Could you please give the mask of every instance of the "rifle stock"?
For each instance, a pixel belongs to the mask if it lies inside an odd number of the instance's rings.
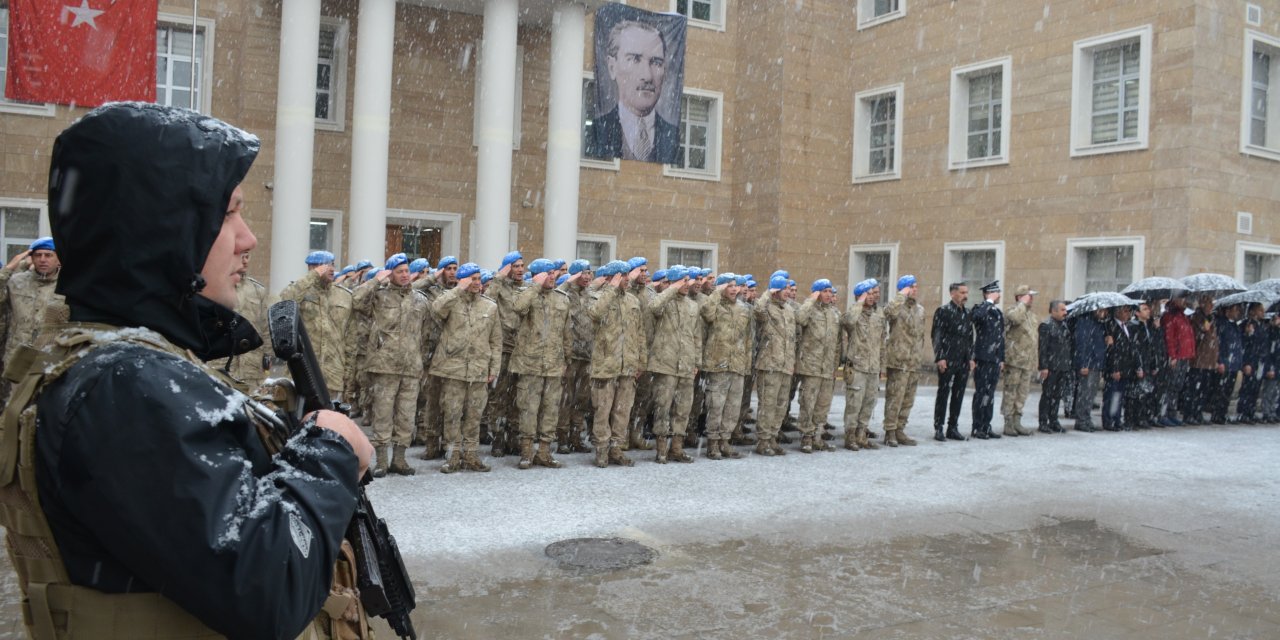
[[[396,634],[402,639],[417,640],[409,614],[416,604],[413,586],[396,543],[384,520],[378,518],[364,488],[373,477],[367,472],[359,486],[356,510],[348,527],[346,538],[356,554],[357,584],[362,604],[368,615],[385,618]],[[276,356],[286,363],[293,381],[297,398],[289,414],[291,428],[296,431],[306,413],[326,408],[346,414],[347,406],[332,402],[295,300],[283,300],[271,306],[268,315],[272,346]]]

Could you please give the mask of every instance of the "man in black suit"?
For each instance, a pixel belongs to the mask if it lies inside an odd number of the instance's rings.
[[[949,288],[951,302],[937,310],[934,315],[931,336],[934,352],[934,359],[938,372],[938,386],[934,414],[935,441],[965,440],[958,430],[958,420],[970,370],[973,363],[973,329],[964,306],[967,301],[968,287],[963,283],[952,283]]]
[[[679,160],[679,130],[677,125],[667,122],[657,112],[666,71],[666,44],[661,31],[652,25],[634,20],[622,20],[610,30],[607,53],[608,76],[615,82],[618,105],[610,112],[594,119],[590,127],[585,153],[588,157],[611,159],[616,158],[673,164]]]
[[[971,405],[973,422],[972,435],[979,439],[1000,439],[1000,434],[992,432],[991,426],[994,404],[994,393],[1004,367],[1005,347],[1003,314],[998,305],[1001,294],[1000,281],[994,281],[980,288],[985,300],[971,310],[970,315],[974,332],[974,395]]]

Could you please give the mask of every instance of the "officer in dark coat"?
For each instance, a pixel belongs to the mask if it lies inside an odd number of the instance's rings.
[[[1245,424],[1257,424],[1259,416],[1255,413],[1262,386],[1263,374],[1263,361],[1270,344],[1267,326],[1264,321],[1265,307],[1260,303],[1251,303],[1241,324],[1241,331],[1243,338],[1243,352],[1242,379],[1237,406],[1237,422]]]
[[[974,397],[972,403],[972,436],[981,439],[999,439],[1001,434],[992,432],[991,426],[994,404],[994,393],[1004,366],[1005,350],[1003,314],[998,304],[1002,292],[998,279],[982,287],[984,301],[969,311],[974,333]]]
[[[945,439],[964,440],[957,427],[958,420],[972,362],[973,348],[973,330],[964,306],[967,302],[968,288],[964,283],[954,283],[949,286],[951,302],[937,310],[934,315],[931,330],[931,338],[938,375],[938,386],[934,412],[934,423],[935,433],[941,433],[945,420],[946,426]]]
[[[1243,332],[1238,324],[1243,314],[1243,306],[1238,304],[1219,309],[1215,320],[1219,341],[1218,362],[1220,366],[1220,371],[1214,380],[1215,384],[1211,389],[1210,402],[1211,423],[1216,424],[1226,424],[1228,409],[1238,375],[1244,363],[1244,347]]]
[[[1106,345],[1105,374],[1102,414],[1102,429],[1110,431],[1131,430],[1132,414],[1125,415],[1126,399],[1126,389],[1138,380],[1145,377],[1135,327],[1129,322],[1132,317],[1132,309],[1128,307],[1118,307],[1112,310],[1112,317],[1104,325]]]
[[[1043,433],[1060,433],[1065,432],[1058,419],[1058,408],[1072,374],[1072,354],[1071,333],[1064,320],[1066,315],[1066,302],[1061,300],[1053,300],[1049,306],[1049,317],[1038,327],[1038,367],[1042,388],[1039,404],[1039,423],[1038,430]]]

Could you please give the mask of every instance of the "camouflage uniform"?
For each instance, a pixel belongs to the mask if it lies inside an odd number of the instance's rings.
[[[270,302],[267,288],[259,282],[246,276],[236,286],[238,302],[236,312],[249,321],[265,342],[262,346],[250,352],[231,357],[229,376],[243,384],[245,389],[252,390],[257,389],[265,379],[264,359],[270,356],[271,352],[267,314]]]
[[[671,450],[672,456],[684,462],[682,447],[691,409],[695,375],[701,359],[701,321],[696,303],[686,295],[681,295],[678,287],[673,285],[657,296],[648,307],[649,314],[655,318],[655,335],[648,361],[648,371],[653,374],[654,433],[658,438],[658,460],[665,462],[666,437],[672,435]]]
[[[873,305],[857,302],[842,317],[843,359],[845,366],[845,409],[844,413],[845,447],[856,450],[860,448],[875,448],[868,438],[870,419],[877,399],[880,374],[885,360],[885,323],[884,312]]]
[[[508,369],[514,348],[519,320],[513,309],[515,298],[524,288],[523,284],[505,276],[496,276],[489,284],[487,295],[497,305],[500,318],[502,337],[502,369],[495,382],[493,391],[488,398],[483,420],[493,435],[493,456],[505,455],[504,444],[513,451],[519,427],[519,415],[515,401],[516,389],[516,375]]]
[[[420,438],[426,446],[421,458],[430,460],[443,456],[443,417],[440,406],[441,381],[439,377],[428,374],[423,376],[418,397],[415,430],[416,438]],[[427,342],[427,366],[429,370],[431,360],[440,340],[441,326],[434,313],[428,313],[429,327]],[[432,277],[421,279],[413,284],[432,304],[447,290]]]
[[[745,376],[751,370],[751,311],[746,305],[734,299],[727,299],[714,293],[700,307],[700,315],[706,326],[706,335],[703,347],[702,373],[706,376],[707,384],[706,392],[708,413],[706,428],[709,456],[716,457],[710,451],[718,445],[720,453],[730,454],[729,439],[740,413],[740,399],[744,396],[743,388]]]
[[[791,379],[795,370],[796,342],[797,331],[794,308],[788,302],[767,294],[761,296],[754,305],[753,312],[760,329],[759,355],[755,367],[757,374],[759,451],[763,452],[767,445],[775,452],[780,451],[775,442],[788,408]]]
[[[353,295],[341,287],[333,285],[332,280],[322,277],[316,270],[312,270],[286,287],[280,294],[281,300],[293,300],[297,302],[309,335],[310,340],[331,395],[335,398],[342,397],[343,387],[347,372],[344,361],[348,346],[349,321],[352,313]]]
[[[636,390],[630,417],[629,437],[623,445],[623,451],[633,447],[644,449],[653,447],[642,440],[646,429],[653,427],[655,409],[654,394],[654,374],[644,369],[635,382]],[[635,284],[630,286],[628,292],[637,298],[640,304],[644,328],[643,338],[647,349],[654,343],[655,319],[647,310],[658,294],[651,286]]]
[[[590,379],[591,352],[594,330],[594,326],[587,311],[591,298],[586,288],[568,280],[560,288],[570,299],[569,330],[572,337],[559,414],[559,419],[556,430],[562,446],[561,453],[567,453],[574,448],[582,449],[581,434],[585,428],[586,415],[591,411]]]
[[[522,445],[535,439],[546,445],[554,441],[567,357],[572,348],[572,335],[569,330],[569,317],[571,301],[566,293],[555,289],[545,289],[535,284],[524,289],[514,300],[513,311],[518,318],[517,340],[509,368],[512,373],[518,376],[516,401],[520,412],[520,436]]]
[[[913,404],[918,383],[921,354],[924,342],[924,309],[915,299],[899,294],[886,308],[884,314],[888,324],[888,335],[884,358],[887,371],[885,412],[884,417],[886,442],[890,441],[890,432],[894,432],[898,444],[915,443],[906,437],[904,431]]]
[[[55,292],[58,272],[55,271],[45,278],[33,270],[17,272],[0,267],[0,307],[3,311],[3,318],[0,330],[6,336],[3,353],[5,364],[10,361],[13,354],[21,344],[32,342],[45,322],[46,312],[51,305],[66,306],[63,297]]]
[[[1025,303],[1019,302],[1009,308],[1005,316],[1005,330],[1006,354],[1001,412],[1004,417],[1004,430],[1007,435],[1011,432],[1018,435],[1031,435],[1031,430],[1020,427],[1021,417],[1029,389],[1031,377],[1037,375],[1038,353],[1038,317]]]
[[[591,371],[592,397],[595,415],[592,431],[593,442],[597,448],[597,467],[606,456],[609,461],[630,464],[620,449],[626,440],[635,389],[636,376],[646,367],[647,348],[643,315],[640,300],[633,294],[606,284],[589,307],[589,314],[595,323]]]
[[[496,303],[488,297],[456,288],[446,291],[430,306],[441,325],[440,340],[431,362],[429,373],[442,379],[441,390],[441,403],[447,443],[454,452],[462,450],[465,456],[474,457],[479,445],[479,422],[486,403],[489,377],[498,375],[502,368],[502,331]]]
[[[796,374],[801,381],[799,426],[802,436],[802,450],[808,452],[805,446],[820,449],[831,449],[819,437],[831,406],[835,373],[840,357],[840,314],[832,305],[809,298],[802,304],[796,314],[796,323],[800,331],[797,345]]]

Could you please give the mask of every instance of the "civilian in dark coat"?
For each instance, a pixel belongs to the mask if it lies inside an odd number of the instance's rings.
[[[951,302],[936,311],[933,318],[931,334],[935,362],[938,372],[938,386],[934,412],[934,426],[936,431],[946,424],[946,439],[965,440],[957,428],[958,419],[973,357],[973,330],[964,306],[967,301],[968,287],[962,283],[952,283],[949,288]]]
[[[1091,316],[1084,316],[1076,319],[1073,337],[1074,346],[1073,365],[1076,374],[1075,417],[1075,430],[1088,432],[1096,431],[1091,417],[1092,406],[1106,363],[1106,348],[1104,324],[1108,318],[1108,311],[1099,309]]]
[[[1224,309],[1219,309],[1214,321],[1217,329],[1219,345],[1218,354],[1219,370],[1211,388],[1211,398],[1209,406],[1212,424],[1226,424],[1229,405],[1234,389],[1236,380],[1244,362],[1244,346],[1242,333],[1238,323],[1243,313],[1241,305],[1233,305]]]
[[[1043,433],[1060,433],[1064,431],[1058,420],[1058,407],[1063,397],[1066,385],[1071,376],[1072,360],[1071,332],[1064,321],[1066,315],[1065,301],[1055,300],[1049,304],[1049,317],[1039,325],[1038,340],[1039,349],[1038,366],[1042,389],[1039,404],[1039,423],[1038,430]]]
[[[1141,355],[1135,329],[1129,322],[1132,316],[1132,310],[1128,307],[1118,307],[1112,310],[1112,320],[1105,325],[1107,346],[1105,370],[1106,378],[1104,389],[1102,416],[1102,429],[1110,431],[1127,430],[1131,428],[1125,424],[1125,420],[1122,415],[1125,404],[1126,391],[1131,384],[1144,377],[1141,360]]]
[[[1254,424],[1258,422],[1257,406],[1264,373],[1262,365],[1263,358],[1270,346],[1270,335],[1264,320],[1265,308],[1261,303],[1254,303],[1249,306],[1246,319],[1241,324],[1242,329],[1243,347],[1242,379],[1237,406],[1237,423]]]

